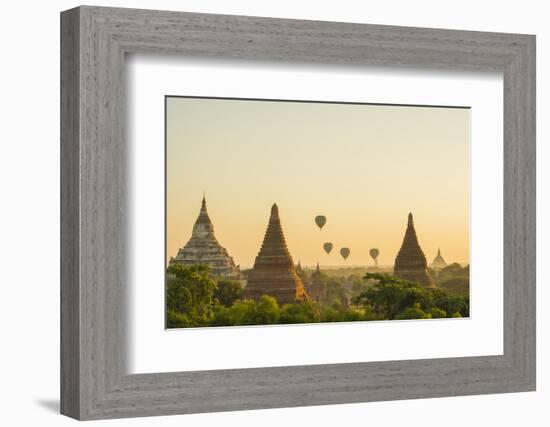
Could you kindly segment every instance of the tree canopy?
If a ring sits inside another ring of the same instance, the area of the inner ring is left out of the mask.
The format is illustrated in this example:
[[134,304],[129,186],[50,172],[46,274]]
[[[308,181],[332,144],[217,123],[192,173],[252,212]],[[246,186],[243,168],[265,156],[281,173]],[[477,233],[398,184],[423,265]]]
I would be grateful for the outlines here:
[[226,307],[231,307],[237,300],[241,299],[243,288],[240,282],[235,280],[223,279],[218,279],[217,282],[217,286],[214,292],[214,297],[218,302]]
[[242,299],[243,289],[241,282],[214,277],[207,266],[197,265],[192,266],[174,265],[168,267],[166,291],[167,328],[279,324],[381,320],[419,319],[469,316],[469,296],[451,293],[441,288],[426,288],[422,285],[389,275],[377,273],[366,273],[362,278],[363,286],[354,275],[343,279],[348,287],[357,294],[349,305],[344,285],[333,277],[321,276],[326,284],[326,300],[322,303],[308,301],[279,305],[275,297],[264,295],[258,300]]
[[356,297],[353,302],[373,311],[378,316],[383,319],[408,319],[454,317],[459,316],[469,317],[469,300],[467,296],[451,295],[442,289],[434,288],[427,288],[418,283],[412,282],[393,276],[375,273],[365,273],[364,280],[376,280],[375,284]]
[[214,292],[217,286],[215,281],[211,278],[209,268],[201,265],[186,266],[180,265],[172,265],[168,267],[168,276],[166,288],[167,320],[167,327],[171,328],[201,326],[207,325],[213,314]]

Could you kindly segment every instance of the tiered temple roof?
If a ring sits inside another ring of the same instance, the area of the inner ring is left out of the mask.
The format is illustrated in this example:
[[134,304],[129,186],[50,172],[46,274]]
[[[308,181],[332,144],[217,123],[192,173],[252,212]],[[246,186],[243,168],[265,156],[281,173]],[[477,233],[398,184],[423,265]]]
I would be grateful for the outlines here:
[[241,276],[239,267],[235,265],[233,258],[228,253],[226,249],[219,244],[215,236],[213,224],[208,214],[207,210],[205,197],[203,196],[201,208],[199,215],[193,227],[192,235],[190,239],[183,248],[180,248],[176,256],[170,259],[170,265],[176,264],[193,265],[208,265],[211,269],[213,274],[217,276],[233,279],[240,279]]
[[435,287],[435,283],[427,270],[427,263],[426,258],[419,244],[414,226],[412,213],[408,214],[408,222],[406,231],[402,245],[396,257],[394,268],[394,274],[403,279],[419,283],[427,287]]
[[300,300],[308,299],[301,278],[296,274],[294,263],[287,247],[280,221],[277,204],[273,204],[267,229],[264,239],[253,268],[248,274],[247,284],[244,290],[244,298],[258,299],[263,295],[269,295],[275,297],[279,304],[291,303]]
[[447,266],[447,264],[441,254],[441,252],[439,248],[438,249],[437,255],[434,259],[431,265],[431,267],[435,270],[440,270]]

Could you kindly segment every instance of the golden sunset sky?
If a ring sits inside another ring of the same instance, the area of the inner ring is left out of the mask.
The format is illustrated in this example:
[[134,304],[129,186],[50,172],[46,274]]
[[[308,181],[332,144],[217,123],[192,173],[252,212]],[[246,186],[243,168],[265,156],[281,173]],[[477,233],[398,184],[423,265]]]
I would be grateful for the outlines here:
[[[277,202],[286,239],[293,260],[309,266],[319,262],[321,266],[349,265],[373,265],[368,251],[375,247],[380,250],[379,261],[381,265],[392,265],[405,233],[408,212],[413,212],[419,242],[430,264],[440,246],[446,262],[469,262],[470,109],[464,108],[425,107],[183,98],[167,97],[167,142],[167,261],[190,238],[204,189],[210,217],[214,224],[217,239],[242,268],[251,267],[262,243],[272,203]],[[326,215],[327,223],[320,231],[314,221],[315,215]],[[352,253],[345,262],[339,255],[340,247],[349,247]],[[333,242],[334,248],[329,256],[322,250],[323,242]]]

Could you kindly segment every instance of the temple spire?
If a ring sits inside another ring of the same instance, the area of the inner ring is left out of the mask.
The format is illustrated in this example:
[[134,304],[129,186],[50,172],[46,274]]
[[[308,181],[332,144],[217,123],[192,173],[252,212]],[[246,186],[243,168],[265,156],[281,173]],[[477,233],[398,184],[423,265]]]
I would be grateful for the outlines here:
[[317,262],[316,270],[312,273],[311,278],[311,282],[307,288],[308,296],[310,300],[315,302],[320,303],[326,302],[327,298],[327,291],[326,286],[322,279],[320,269],[319,262]]
[[263,242],[252,269],[249,274],[247,284],[244,291],[244,297],[258,300],[263,295],[269,295],[275,297],[280,305],[302,299],[308,299],[301,280],[297,273],[292,258],[287,247],[279,216],[278,206],[274,203],[271,208],[270,216]]
[[438,247],[437,255],[434,259],[431,265],[431,267],[435,270],[440,270],[447,266],[447,264],[441,254],[441,252],[439,248]]
[[409,213],[405,235],[400,249],[395,260],[394,271],[395,275],[404,279],[422,284],[428,287],[435,287],[435,283],[427,270],[427,262],[424,254],[419,244],[413,221],[413,214]]
[[301,265],[301,261],[299,260],[297,265],[295,269],[296,273],[303,279],[304,273],[304,271]]
[[418,251],[424,256],[419,244],[415,229],[414,227],[413,214],[409,212],[408,217],[407,227],[402,246],[402,250],[404,246],[405,247],[414,248]]
[[192,230],[192,235],[184,247],[179,249],[177,255],[170,259],[170,264],[197,265],[208,265],[211,269],[214,275],[229,278],[238,279],[241,277],[239,268],[235,265],[233,258],[229,256],[226,249],[219,244],[215,236],[213,224],[208,214],[204,191],[199,213]]
[[203,198],[201,204],[201,208],[193,229],[193,233],[194,235],[198,233],[202,235],[211,234],[213,237],[214,231],[214,227],[212,222],[208,214],[205,197],[203,194]]

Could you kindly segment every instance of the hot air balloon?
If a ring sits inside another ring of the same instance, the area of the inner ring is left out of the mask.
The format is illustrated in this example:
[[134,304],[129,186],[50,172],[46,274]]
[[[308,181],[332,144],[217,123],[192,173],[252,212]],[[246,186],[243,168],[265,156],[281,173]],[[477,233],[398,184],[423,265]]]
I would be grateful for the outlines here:
[[371,248],[369,252],[370,256],[372,257],[374,261],[376,266],[378,265],[377,258],[379,254],[379,250],[376,248]]
[[320,229],[322,229],[326,222],[326,217],[322,215],[319,215],[315,217],[315,222]]
[[333,244],[329,242],[325,242],[327,243],[324,243],[323,247],[326,253],[329,254],[333,248]]
[[341,248],[340,251],[341,256],[346,260],[350,253],[350,250],[351,249],[343,247],[345,248]]

